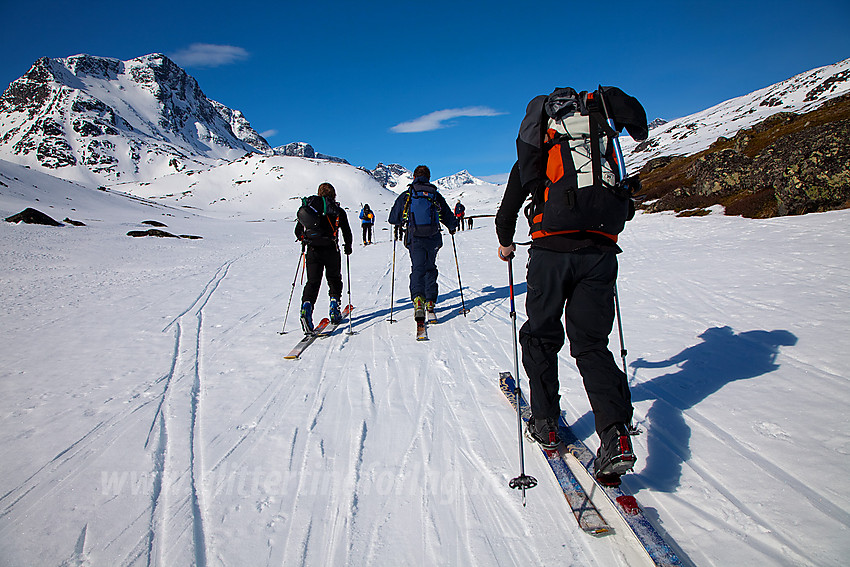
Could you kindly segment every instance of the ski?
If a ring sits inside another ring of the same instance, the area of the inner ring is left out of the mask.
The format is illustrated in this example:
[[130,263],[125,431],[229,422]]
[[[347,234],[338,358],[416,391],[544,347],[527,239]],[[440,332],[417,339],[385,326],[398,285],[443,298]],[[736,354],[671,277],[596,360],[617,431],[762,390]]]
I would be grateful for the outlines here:
[[574,433],[565,422],[562,414],[559,419],[559,433],[565,458],[575,458],[587,474],[587,478],[598,486],[606,495],[623,517],[654,563],[660,567],[675,567],[683,565],[681,561],[673,550],[647,518],[634,496],[626,493],[620,486],[611,486],[602,484],[597,481],[593,473],[593,463],[596,455]]
[[331,323],[324,328],[318,335],[319,337],[324,338],[332,335],[335,330],[345,321],[350,314],[354,307],[348,304],[341,313],[341,318],[340,322],[335,324]]
[[[558,457],[580,487],[576,474],[581,474],[586,486],[595,485],[599,491],[604,493],[614,506],[653,562],[659,567],[678,567],[683,564],[673,550],[647,518],[634,496],[626,493],[620,487],[603,485],[596,480],[592,471],[595,454],[574,434],[561,414],[559,418],[559,436],[562,442],[558,451]],[[508,372],[502,372],[500,376],[501,388],[513,405],[515,402],[513,376]],[[572,459],[576,462],[576,467],[570,468],[567,462]],[[528,407],[524,398],[521,403],[524,410]],[[547,460],[552,461],[547,453]]]
[[427,327],[425,321],[417,321],[416,334],[416,341],[428,341]]
[[[612,532],[612,529],[599,512],[559,452],[546,450],[540,447],[560,486],[581,530],[593,535],[604,535]],[[515,382],[510,372],[501,372],[500,377],[500,387],[516,411],[517,407],[517,399],[515,393]],[[523,421],[527,424],[530,413],[530,409],[524,397],[519,400]]]
[[330,323],[329,318],[323,318],[314,328],[313,333],[305,333],[304,337],[298,342],[289,354],[284,357],[286,359],[298,359],[300,355],[309,345],[313,343]]
[[427,324],[431,325],[433,324],[437,324],[438,320],[435,312],[433,311],[427,311],[426,309]]

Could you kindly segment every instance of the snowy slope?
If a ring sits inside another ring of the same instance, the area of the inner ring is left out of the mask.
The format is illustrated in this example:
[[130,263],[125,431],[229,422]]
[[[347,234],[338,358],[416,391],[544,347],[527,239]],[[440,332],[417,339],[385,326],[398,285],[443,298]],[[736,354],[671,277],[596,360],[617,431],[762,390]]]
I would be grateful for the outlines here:
[[732,137],[741,129],[748,128],[778,112],[804,113],[815,109],[831,98],[850,92],[850,58],[840,62],[805,72],[778,83],[739,97],[729,100],[697,113],[670,121],[650,130],[649,139],[638,144],[626,134],[621,137],[622,148],[629,171],[637,171],[652,158],[673,155],[689,155],[706,149],[721,136]]
[[111,189],[154,200],[161,203],[190,210],[204,210],[208,214],[219,216],[249,216],[253,218],[293,218],[304,196],[315,194],[320,182],[330,182],[336,189],[338,202],[355,214],[349,217],[353,227],[362,204],[367,203],[374,209],[390,208],[396,197],[395,193],[381,187],[367,172],[349,165],[319,159],[251,154],[231,162],[227,162],[205,169],[175,173],[146,182],[122,183],[111,185]]
[[[33,203],[60,220],[66,216],[87,221],[87,228],[0,224],[0,448],[0,565],[626,565],[625,556],[610,537],[594,538],[580,532],[538,450],[526,446],[526,469],[540,480],[525,509],[506,482],[518,473],[515,415],[497,386],[498,372],[513,368],[506,265],[496,259],[492,220],[456,235],[467,317],[462,316],[452,248],[440,252],[440,324],[431,329],[429,343],[414,342],[411,304],[405,294],[409,262],[404,248],[393,250],[380,209],[376,245],[356,248],[351,258],[351,295],[356,308],[351,337],[343,329],[311,346],[300,361],[281,359],[299,337],[293,307],[284,323],[299,260],[286,214],[258,223],[174,206],[68,184],[0,161],[0,212],[4,218]],[[850,211],[756,221],[719,215],[695,218],[640,214],[623,233],[619,288],[637,422],[646,432],[635,440],[640,462],[626,483],[689,565],[844,565],[850,548],[850,482],[846,474],[850,360],[846,351],[850,270]],[[562,409],[593,449],[597,443],[580,378],[565,351],[562,360]],[[133,239],[124,234],[144,219],[162,220],[172,232],[202,235],[203,240]],[[523,321],[525,250],[515,260],[519,317]]]

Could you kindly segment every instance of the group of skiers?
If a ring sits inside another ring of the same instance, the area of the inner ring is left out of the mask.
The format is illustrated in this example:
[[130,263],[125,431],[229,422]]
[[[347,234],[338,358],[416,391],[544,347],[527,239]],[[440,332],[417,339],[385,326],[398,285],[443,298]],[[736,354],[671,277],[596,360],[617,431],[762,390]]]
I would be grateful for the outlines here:
[[[514,239],[518,215],[524,204],[532,239],[527,267],[526,321],[519,333],[523,365],[529,378],[531,414],[527,431],[544,449],[558,448],[559,389],[558,355],[567,337],[593,411],[600,447],[594,464],[596,479],[605,484],[617,485],[621,476],[632,469],[636,461],[629,432],[633,411],[627,377],[607,347],[614,320],[618,253],[617,236],[634,214],[633,195],[641,189],[637,176],[627,177],[616,136],[624,127],[635,140],[646,140],[648,132],[645,111],[637,100],[615,87],[600,87],[595,91],[579,93],[569,87],[535,97],[528,105],[517,139],[517,155],[495,221],[499,258],[510,263],[516,249]],[[409,290],[417,322],[424,321],[427,311],[433,312],[438,296],[436,256],[442,245],[441,224],[453,235],[464,223],[465,209],[459,200],[453,211],[430,179],[430,169],[423,164],[415,168],[412,183],[397,198],[387,219],[410,252],[411,266]],[[301,318],[305,333],[313,331],[312,314],[324,270],[328,282],[331,322],[339,322],[342,284],[338,233],[342,231],[345,255],[351,254],[352,235],[344,209],[337,203],[334,187],[324,182],[299,210],[296,236],[305,243],[307,280],[302,297]],[[364,245],[371,243],[375,215],[366,204],[360,214]]]

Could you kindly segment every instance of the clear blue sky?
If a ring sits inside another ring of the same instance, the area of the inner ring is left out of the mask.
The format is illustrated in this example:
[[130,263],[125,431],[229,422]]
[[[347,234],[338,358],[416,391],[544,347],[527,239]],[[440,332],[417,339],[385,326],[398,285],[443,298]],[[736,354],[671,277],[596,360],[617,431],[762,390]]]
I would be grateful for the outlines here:
[[352,2],[300,0],[296,2],[147,1],[142,3],[90,0],[80,3],[47,0],[35,4],[1,0],[0,83],[4,89],[39,57],[65,57],[80,53],[125,59],[159,51],[172,57],[197,79],[207,96],[242,112],[274,147],[294,141],[309,141],[317,151],[345,158],[353,164],[373,168],[379,161],[413,167],[421,163],[430,165],[435,179],[465,169],[480,177],[506,173],[513,162],[517,129],[529,99],[561,85],[587,90],[599,84],[616,85],[644,102],[649,119],[682,117],[810,69],[850,58],[850,0],[754,1],[571,2],[563,0],[533,2],[393,1]]

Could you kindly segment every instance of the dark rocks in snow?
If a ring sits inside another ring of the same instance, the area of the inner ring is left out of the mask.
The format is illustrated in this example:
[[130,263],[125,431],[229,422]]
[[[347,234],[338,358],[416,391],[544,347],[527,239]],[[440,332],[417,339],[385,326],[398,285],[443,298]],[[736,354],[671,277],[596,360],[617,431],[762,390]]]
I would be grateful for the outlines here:
[[136,230],[130,231],[126,235],[133,237],[144,237],[149,236],[165,238],[180,238],[176,235],[159,229],[149,229],[144,231],[140,230]]
[[37,210],[32,208],[26,208],[24,211],[6,218],[5,220],[10,223],[18,223],[22,222],[28,224],[37,224],[49,226],[55,226],[60,227],[66,225]]
[[202,237],[193,235],[177,235],[155,228],[142,231],[140,230],[129,231],[126,236],[137,237],[148,237],[146,236],[165,238],[192,239],[202,239]]
[[86,226],[86,224],[80,221],[73,220],[67,217],[62,221],[64,222],[71,225],[80,227],[85,226]]
[[168,226],[167,225],[161,222],[153,220],[147,220],[142,222],[142,224],[144,224],[160,228],[164,228]]

